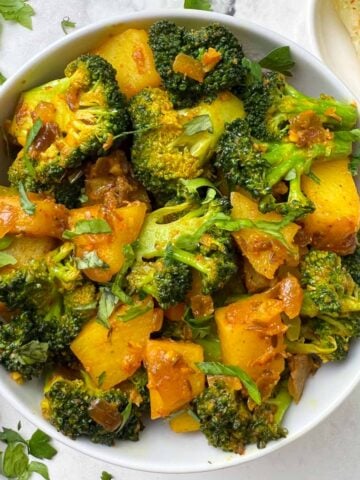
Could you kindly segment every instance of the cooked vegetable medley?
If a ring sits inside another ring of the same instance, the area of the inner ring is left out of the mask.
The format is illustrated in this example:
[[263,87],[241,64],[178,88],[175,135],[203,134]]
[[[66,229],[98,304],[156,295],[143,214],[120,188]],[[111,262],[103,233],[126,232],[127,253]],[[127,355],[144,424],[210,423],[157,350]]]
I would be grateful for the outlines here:
[[356,105],[344,103],[324,94],[314,99],[295,89],[283,74],[267,70],[245,57],[237,37],[216,23],[193,31],[167,21],[159,21],[146,30],[129,29],[108,38],[94,50],[74,60],[65,68],[64,77],[24,92],[5,128],[12,162],[8,171],[9,185],[0,187],[0,362],[18,384],[39,376],[44,382],[43,416],[64,434],[72,438],[85,436],[94,442],[111,445],[117,440],[138,440],[145,417],[167,419],[170,428],[177,433],[201,431],[212,446],[240,454],[253,442],[260,448],[288,433],[281,423],[291,402],[299,403],[307,380],[324,362],[344,361],[354,338],[360,336],[360,286],[358,232],[360,225],[360,203],[354,180],[353,144],[358,138]]

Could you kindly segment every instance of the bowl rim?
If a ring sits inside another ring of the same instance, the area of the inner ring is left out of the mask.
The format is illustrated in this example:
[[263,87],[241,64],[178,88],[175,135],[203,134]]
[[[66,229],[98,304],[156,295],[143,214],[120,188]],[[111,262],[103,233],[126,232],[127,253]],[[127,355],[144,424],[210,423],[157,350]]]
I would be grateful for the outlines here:
[[323,57],[317,32],[318,13],[319,9],[320,2],[321,0],[309,0],[307,11],[307,17],[309,22],[308,24],[308,28],[310,39],[311,46],[314,51],[319,59],[323,61]]
[[[30,59],[13,75],[8,79],[0,89],[0,103],[17,83],[21,82],[32,69],[36,67],[62,47],[69,45],[75,40],[99,30],[136,21],[156,21],[163,17],[174,21],[187,19],[217,21],[229,27],[242,28],[265,39],[287,45],[304,59],[317,66],[319,70],[338,83],[349,98],[355,97],[342,81],[324,64],[313,54],[286,37],[278,33],[251,21],[219,13],[196,10],[172,9],[151,9],[114,16],[85,26],[54,42]],[[332,403],[313,420],[295,433],[290,432],[286,438],[269,443],[266,448],[257,450],[249,455],[236,455],[229,462],[224,458],[221,464],[217,462],[212,464],[178,467],[161,466],[157,467],[139,465],[139,461],[129,460],[106,455],[88,450],[87,445],[73,440],[59,432],[48,422],[33,412],[7,386],[0,383],[0,394],[29,421],[43,430],[59,442],[84,454],[115,465],[139,471],[159,473],[197,473],[218,470],[235,466],[255,460],[271,453],[291,443],[314,428],[327,418],[345,399],[360,382],[360,369]],[[311,0],[311,7],[315,7],[317,0]]]

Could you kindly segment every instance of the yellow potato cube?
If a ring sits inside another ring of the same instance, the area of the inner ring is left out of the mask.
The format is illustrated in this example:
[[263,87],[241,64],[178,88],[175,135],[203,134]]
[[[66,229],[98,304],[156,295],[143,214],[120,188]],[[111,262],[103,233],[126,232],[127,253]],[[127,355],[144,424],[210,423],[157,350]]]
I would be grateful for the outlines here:
[[[285,263],[292,266],[296,266],[299,261],[299,255],[298,248],[294,243],[294,238],[300,227],[292,222],[283,229],[283,235],[288,244],[293,246],[293,252],[290,253],[286,247],[273,237],[253,228],[246,228],[234,233],[233,236],[242,253],[248,260],[256,272],[268,279],[273,279],[278,268]],[[259,211],[257,203],[240,192],[231,192],[232,218],[237,219],[243,218],[252,220],[281,221],[282,217],[278,214],[274,212],[264,214]]]
[[[127,322],[122,321],[117,317],[125,313],[129,307],[121,306],[115,310],[109,320],[112,328],[108,329],[100,324],[94,319],[89,321],[83,328],[80,333],[71,344],[71,349],[95,384],[99,384],[99,377],[103,377],[102,388],[107,389],[127,379],[139,368],[144,357],[145,347],[151,332],[158,331],[162,324],[162,311],[158,309],[153,309]],[[149,299],[144,299],[145,306]]]
[[201,346],[190,342],[177,342],[170,340],[150,340],[147,344],[146,350],[145,363],[148,373],[150,396],[151,414],[151,418],[154,419],[161,417],[165,417],[182,407],[202,392],[204,388],[205,376],[197,368],[195,363],[203,361],[203,350]]
[[155,68],[154,60],[152,51],[148,43],[148,35],[145,30],[133,29],[128,29],[121,33],[112,36],[92,52],[101,56],[114,66],[117,72],[117,79],[120,89],[128,99],[146,87],[158,87],[161,83],[161,79]]
[[312,245],[316,248],[333,251],[341,255],[351,254],[356,246],[356,235],[360,225],[360,206],[359,197],[354,180],[348,168],[349,159],[345,158],[337,160],[315,163],[312,167],[312,172],[319,179],[319,183],[306,176],[302,177],[302,187],[305,194],[315,204],[315,211],[303,219],[304,232],[311,240]]

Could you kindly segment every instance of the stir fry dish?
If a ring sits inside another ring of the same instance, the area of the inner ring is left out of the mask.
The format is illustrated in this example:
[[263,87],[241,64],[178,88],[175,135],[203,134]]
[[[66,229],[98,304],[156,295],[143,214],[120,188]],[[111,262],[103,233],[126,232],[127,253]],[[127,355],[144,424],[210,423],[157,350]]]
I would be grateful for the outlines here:
[[358,166],[353,143],[360,138],[356,106],[323,94],[315,99],[295,89],[286,74],[266,68],[246,57],[237,37],[217,23],[193,31],[164,20],[153,24],[148,30],[128,29],[105,39],[103,43],[66,66],[63,77],[23,92],[14,113],[4,124],[11,164],[8,170],[8,186],[0,186],[0,362],[19,385],[37,377],[43,384],[42,414],[55,428],[71,438],[88,437],[92,442],[112,445],[118,440],[139,440],[145,418],[161,419],[176,433],[201,431],[211,446],[241,454],[249,443],[261,447],[288,434],[282,423],[288,407],[299,402],[308,379],[323,363],[345,361],[354,338],[360,337],[360,251],[357,238],[360,225],[360,202],[353,177]]

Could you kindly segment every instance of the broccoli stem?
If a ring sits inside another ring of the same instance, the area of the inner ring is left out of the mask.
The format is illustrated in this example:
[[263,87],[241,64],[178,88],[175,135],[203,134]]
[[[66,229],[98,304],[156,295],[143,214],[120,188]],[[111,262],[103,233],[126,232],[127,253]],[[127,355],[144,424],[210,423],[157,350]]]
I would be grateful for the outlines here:
[[347,104],[340,102],[329,96],[322,95],[319,100],[305,95],[286,82],[284,90],[284,96],[278,107],[279,111],[285,113],[300,113],[307,110],[312,110],[320,117],[323,124],[338,127],[341,125],[341,129],[348,130],[352,128],[356,125],[357,117],[357,111],[351,104]]
[[296,354],[302,354],[309,355],[314,354],[318,355],[322,358],[327,355],[334,353],[337,349],[337,345],[336,340],[332,337],[328,337],[330,344],[322,345],[321,343],[317,344],[313,342],[311,343],[306,343],[290,341],[286,340],[286,349],[289,353]]

